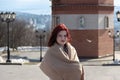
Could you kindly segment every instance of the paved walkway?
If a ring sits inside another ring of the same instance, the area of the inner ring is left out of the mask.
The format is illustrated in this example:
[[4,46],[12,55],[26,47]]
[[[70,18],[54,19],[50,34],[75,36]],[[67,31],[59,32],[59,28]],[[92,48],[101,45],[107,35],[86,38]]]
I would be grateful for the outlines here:
[[[0,65],[0,79],[3,80],[49,80],[47,76],[40,70],[39,66],[40,62],[39,61],[39,57],[40,53],[38,52],[27,52],[23,53],[15,53],[17,54],[11,53],[12,57],[10,58],[23,58],[29,60],[33,61],[31,62],[37,61],[37,63],[33,64],[29,63],[31,64],[17,65]],[[88,59],[84,60],[81,62],[84,66],[85,72],[85,80],[120,80],[120,68],[118,64],[118,66],[114,65],[102,65],[100,64],[111,64],[111,63],[113,64],[112,57],[113,56],[108,56],[110,57],[106,57],[97,59]],[[118,59],[119,61],[120,57],[119,52],[117,52],[116,55],[116,59]],[[5,54],[3,56],[5,59]]]
[[41,71],[37,65],[0,65],[0,80],[49,80]]
[[120,74],[120,70],[119,72],[120,68],[119,66],[84,66],[85,70],[85,80],[120,80],[120,75],[119,77]]
[[[4,65],[0,65],[0,79],[3,80],[49,80],[47,76],[44,74],[43,73],[39,68],[38,65],[21,65],[23,66],[19,65],[21,66],[17,65],[6,65],[8,66]],[[120,80],[120,75],[119,77],[120,73],[120,67],[118,66],[84,66],[85,72],[85,80]]]

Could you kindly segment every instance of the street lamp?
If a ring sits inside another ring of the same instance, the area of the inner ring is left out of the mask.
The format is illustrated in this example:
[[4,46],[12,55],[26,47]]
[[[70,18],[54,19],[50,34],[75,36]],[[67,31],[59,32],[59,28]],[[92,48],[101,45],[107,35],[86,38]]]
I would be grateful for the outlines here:
[[117,29],[116,33],[111,34],[113,33],[110,31],[108,31],[108,33],[109,37],[113,38],[113,45],[114,43],[113,50],[113,60],[115,63],[115,39],[119,37],[120,35],[120,33]]
[[[109,37],[113,38],[113,45],[114,43],[113,50],[113,60],[115,63],[115,39],[119,37],[120,37],[120,32],[117,30],[115,33],[114,30],[112,35],[112,33],[109,29],[108,33]],[[116,13],[117,20],[119,23],[120,19],[120,12],[118,10]]]
[[42,60],[42,48],[43,44],[42,46],[43,40],[44,36],[45,38],[45,32],[47,31],[43,30],[36,30],[36,37],[39,38],[40,42],[40,63]]
[[116,12],[117,20],[118,21],[120,21],[120,12],[118,11]]
[[14,21],[16,16],[16,15],[13,11],[12,13],[8,12],[4,12],[6,13],[1,12],[0,14],[0,18],[2,22],[6,22],[7,24],[7,58],[6,62],[11,62],[10,57],[9,43],[9,23]]

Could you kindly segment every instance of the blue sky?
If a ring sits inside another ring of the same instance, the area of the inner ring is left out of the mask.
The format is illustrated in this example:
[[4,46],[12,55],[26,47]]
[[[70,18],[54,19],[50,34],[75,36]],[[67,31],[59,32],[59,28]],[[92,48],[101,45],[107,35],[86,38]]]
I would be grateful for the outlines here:
[[[49,0],[0,0],[0,11],[14,11],[25,12],[35,14],[51,14],[51,6],[50,8],[51,4],[51,1]],[[115,6],[119,6],[118,5],[120,6],[120,0],[114,0]]]
[[51,9],[50,5],[51,7],[51,2],[48,0],[0,0],[0,11],[13,11],[26,12],[36,14],[51,14]]

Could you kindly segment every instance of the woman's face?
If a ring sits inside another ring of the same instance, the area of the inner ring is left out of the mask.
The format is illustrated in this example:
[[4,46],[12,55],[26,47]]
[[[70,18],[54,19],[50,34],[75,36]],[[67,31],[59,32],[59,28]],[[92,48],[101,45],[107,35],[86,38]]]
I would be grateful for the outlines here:
[[57,43],[63,46],[67,41],[68,40],[67,36],[67,32],[63,30],[64,31],[60,31],[57,35]]

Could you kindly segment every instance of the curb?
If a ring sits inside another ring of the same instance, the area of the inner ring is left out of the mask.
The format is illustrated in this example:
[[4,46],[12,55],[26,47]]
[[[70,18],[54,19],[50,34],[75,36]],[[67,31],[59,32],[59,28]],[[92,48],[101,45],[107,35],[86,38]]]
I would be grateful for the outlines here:
[[108,63],[104,64],[81,64],[84,66],[120,66],[120,64],[111,63]]
[[22,63],[0,63],[0,65],[22,65]]
[[120,66],[120,64],[110,63],[112,64],[103,64],[103,66]]

